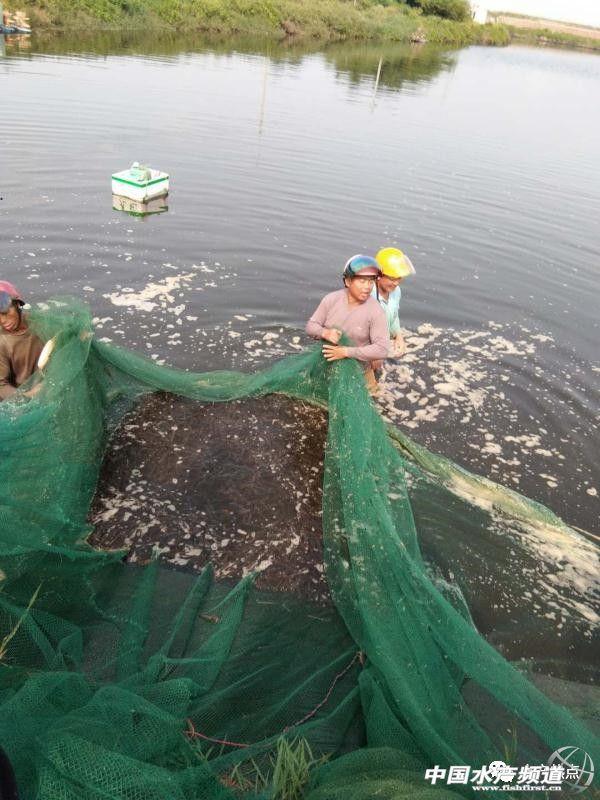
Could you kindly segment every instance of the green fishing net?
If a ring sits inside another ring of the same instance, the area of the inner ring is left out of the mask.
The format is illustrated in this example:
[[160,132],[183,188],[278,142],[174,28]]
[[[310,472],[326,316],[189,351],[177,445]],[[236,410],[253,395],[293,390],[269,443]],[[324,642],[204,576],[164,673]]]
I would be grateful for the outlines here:
[[[358,365],[350,359],[327,365],[318,346],[251,375],[228,371],[193,373],[166,368],[94,338],[89,312],[74,301],[56,301],[31,314],[31,324],[43,339],[56,341],[39,393],[30,399],[18,396],[0,405],[0,743],[12,761],[23,798],[51,800],[149,800],[287,796],[275,786],[274,759],[282,740],[307,742],[315,764],[303,795],[311,800],[472,796],[474,785],[425,781],[425,768],[468,764],[474,769],[499,759],[512,765],[545,764],[552,752],[567,745],[579,748],[600,764],[590,702],[580,704],[569,690],[552,699],[533,674],[511,664],[476,630],[464,594],[423,556],[421,542],[469,541],[472,549],[500,516],[506,525],[551,530],[556,536],[577,535],[546,509],[426,451],[383,422],[366,391]],[[91,531],[88,516],[109,436],[141,397],[161,389],[206,404],[279,393],[326,409],[328,422],[323,493],[323,561],[334,604],[321,606],[288,594],[256,590],[251,574],[236,584],[214,580],[209,563],[199,576],[161,566],[156,559],[144,567],[124,564],[122,552],[94,550],[86,541]]]

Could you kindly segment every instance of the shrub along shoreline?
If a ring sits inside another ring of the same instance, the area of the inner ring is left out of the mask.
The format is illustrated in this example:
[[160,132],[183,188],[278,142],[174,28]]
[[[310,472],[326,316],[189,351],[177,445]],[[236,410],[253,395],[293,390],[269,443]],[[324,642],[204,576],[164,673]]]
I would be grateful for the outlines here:
[[11,0],[13,4],[26,11],[35,30],[77,30],[93,32],[102,29],[142,29],[148,31],[200,32],[210,34],[292,37],[330,41],[351,40],[395,41],[402,42],[418,41],[459,46],[476,43],[505,45],[511,41],[508,29],[502,25],[478,25],[471,22],[468,2],[464,0],[335,0]]
[[36,32],[75,31],[93,33],[103,30],[118,30],[172,33],[199,33],[221,36],[242,36],[321,41],[429,42],[433,44],[461,47],[471,44],[504,45],[515,43],[593,50],[600,51],[600,40],[543,29],[524,29],[501,23],[481,25],[471,21],[469,0],[8,0],[5,5],[25,10]]
[[507,26],[511,43],[529,45],[566,48],[593,51],[600,51],[600,39],[587,37],[544,28],[539,28],[525,29],[510,25],[511,26]]

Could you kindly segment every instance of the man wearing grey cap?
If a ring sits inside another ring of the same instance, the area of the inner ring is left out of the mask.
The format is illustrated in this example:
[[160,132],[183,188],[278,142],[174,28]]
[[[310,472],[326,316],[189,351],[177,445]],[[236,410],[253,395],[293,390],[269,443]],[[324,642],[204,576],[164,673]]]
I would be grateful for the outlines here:
[[[381,271],[375,259],[359,254],[350,258],[344,266],[343,275],[344,289],[327,294],[313,313],[306,326],[306,331],[312,338],[324,340],[323,355],[328,362],[349,358],[357,359],[363,366],[367,386],[373,395],[378,389],[372,366],[373,362],[387,357],[390,347],[390,340],[385,313],[371,292]],[[350,346],[338,344],[343,333],[353,342]]]

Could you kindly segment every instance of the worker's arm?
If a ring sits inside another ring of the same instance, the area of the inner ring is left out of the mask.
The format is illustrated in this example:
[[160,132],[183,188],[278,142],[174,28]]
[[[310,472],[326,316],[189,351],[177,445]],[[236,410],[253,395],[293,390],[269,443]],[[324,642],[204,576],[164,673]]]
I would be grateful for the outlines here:
[[9,398],[16,392],[16,388],[10,383],[11,373],[11,363],[7,352],[2,348],[0,348],[0,401]]
[[402,356],[406,351],[406,344],[404,338],[400,332],[394,337],[393,343],[394,347],[394,351],[393,355],[398,356]]
[[306,324],[306,333],[310,336],[316,339],[325,339],[337,343],[342,333],[336,329],[330,328],[326,328],[324,324],[327,318],[331,303],[327,295],[321,302]]
[[352,357],[362,361],[368,362],[387,358],[390,350],[390,339],[387,320],[385,313],[381,309],[381,313],[376,314],[372,319],[370,325],[370,344],[358,347],[345,347],[347,357]]

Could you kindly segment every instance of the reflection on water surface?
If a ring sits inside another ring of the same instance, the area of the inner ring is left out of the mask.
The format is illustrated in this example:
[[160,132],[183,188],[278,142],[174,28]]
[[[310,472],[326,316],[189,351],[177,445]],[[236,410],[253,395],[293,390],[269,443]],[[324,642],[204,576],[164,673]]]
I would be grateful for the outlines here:
[[[600,61],[592,54],[520,48],[449,51],[402,45],[319,45],[310,43],[203,40],[195,36],[151,36],[103,32],[92,38],[64,35],[8,42],[0,66],[3,94],[12,100],[3,107],[0,270],[35,299],[68,292],[88,299],[97,318],[99,335],[186,368],[237,367],[247,369],[305,345],[303,322],[325,292],[339,286],[339,268],[350,254],[396,242],[410,253],[418,274],[405,284],[401,321],[410,329],[408,356],[387,368],[383,410],[420,442],[545,503],[570,522],[592,531],[598,527],[598,375],[597,267],[600,244],[596,220],[600,211],[597,95]],[[109,177],[138,159],[170,173],[169,212],[140,220],[113,211]]]

